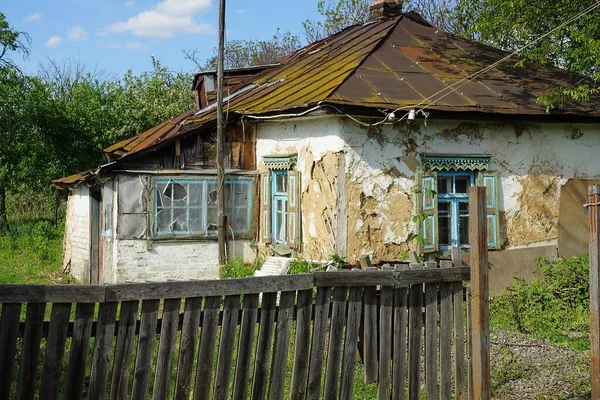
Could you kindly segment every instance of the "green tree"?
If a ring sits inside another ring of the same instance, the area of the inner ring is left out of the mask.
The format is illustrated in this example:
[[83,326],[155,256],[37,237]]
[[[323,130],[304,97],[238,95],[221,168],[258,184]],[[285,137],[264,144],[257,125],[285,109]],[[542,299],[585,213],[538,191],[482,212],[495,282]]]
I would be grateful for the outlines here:
[[6,212],[6,195],[7,181],[12,171],[15,159],[12,147],[13,142],[15,138],[12,126],[19,123],[20,113],[21,94],[24,88],[24,83],[20,71],[11,56],[15,53],[27,58],[29,51],[29,36],[10,27],[4,14],[0,12],[0,233],[8,231],[9,227]]
[[[314,42],[336,33],[345,28],[353,25],[366,23],[369,19],[369,5],[372,1],[366,0],[320,0],[316,8],[323,18],[317,21],[307,20],[302,23],[304,34],[308,42]],[[422,16],[433,25],[450,33],[461,33],[461,26],[457,23],[456,12],[457,0],[412,0],[404,2],[403,7],[405,11],[414,10]]]
[[[226,69],[232,69],[258,65],[273,64],[279,63],[282,59],[301,47],[301,42],[299,38],[288,31],[283,34],[279,28],[270,40],[234,40],[226,42],[224,52],[225,54],[224,65]],[[196,68],[201,71],[212,70],[216,70],[217,62],[217,49],[213,49],[213,56],[204,61],[197,50],[184,50],[185,57],[195,64]]]
[[583,79],[573,87],[558,87],[552,93],[537,100],[550,108],[560,108],[566,99],[584,100],[597,92],[594,82],[600,77],[600,13],[597,8],[533,44],[528,45],[561,25],[598,2],[594,0],[556,0],[552,1],[542,0],[460,0],[458,7],[458,21],[465,30],[465,35],[506,51],[522,49],[515,61],[516,67],[523,67],[528,64],[537,65],[552,64],[590,79]]

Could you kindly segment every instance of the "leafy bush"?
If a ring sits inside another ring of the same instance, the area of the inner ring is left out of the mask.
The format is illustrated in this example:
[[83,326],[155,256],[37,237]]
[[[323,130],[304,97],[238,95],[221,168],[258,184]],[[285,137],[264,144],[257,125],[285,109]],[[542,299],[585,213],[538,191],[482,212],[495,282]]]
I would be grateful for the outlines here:
[[311,272],[322,270],[323,268],[322,264],[309,261],[305,259],[300,256],[298,256],[291,261],[289,267],[288,274],[294,274],[313,273]]
[[535,278],[529,284],[519,280],[507,293],[491,299],[490,306],[490,313],[492,325],[515,329],[521,332],[567,345],[576,349],[589,349],[588,337],[589,329],[589,259],[586,255],[564,259],[560,259],[553,264],[543,259],[539,259],[538,266],[540,276]]
[[245,263],[241,257],[233,257],[226,262],[223,267],[221,271],[221,278],[240,278],[252,276],[257,269],[259,269],[262,264],[261,260],[257,258],[253,263]]

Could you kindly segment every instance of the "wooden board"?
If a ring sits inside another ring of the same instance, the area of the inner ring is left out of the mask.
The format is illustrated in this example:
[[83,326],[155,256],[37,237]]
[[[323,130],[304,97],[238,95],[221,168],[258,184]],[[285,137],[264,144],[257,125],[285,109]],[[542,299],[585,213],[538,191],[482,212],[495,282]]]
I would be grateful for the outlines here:
[[229,387],[233,357],[233,350],[236,337],[236,331],[239,309],[240,295],[234,295],[225,297],[220,339],[214,388],[213,399],[218,400],[224,400],[229,398]]
[[297,306],[296,330],[294,359],[290,395],[290,399],[295,400],[303,399],[306,393],[309,362],[309,357],[311,325],[312,299],[312,290],[298,291]]
[[110,363],[113,340],[115,332],[115,328],[116,314],[118,303],[114,302],[100,304],[95,338],[94,353],[92,364],[88,394],[88,399],[98,400],[106,398],[106,389]]
[[[408,342],[408,396],[409,400],[420,400],[421,373],[421,346],[422,326],[423,284],[414,284],[410,286],[409,299],[409,319]],[[423,268],[423,264],[411,264],[410,269],[417,270]]]
[[146,400],[148,396],[149,383],[154,352],[154,345],[158,316],[159,300],[144,300],[142,304],[140,326],[136,359],[132,392],[132,399],[137,400]]
[[297,292],[282,292],[280,299],[274,348],[273,353],[273,359],[271,365],[269,388],[269,400],[279,400],[283,399],[285,390],[285,381],[290,339],[290,334],[293,320],[295,297]]
[[253,350],[258,311],[259,296],[256,294],[244,294],[242,315],[238,345],[238,354],[236,366],[233,393],[233,399],[244,399],[248,398],[249,381],[252,364],[252,360]]
[[[437,305],[438,285],[435,283],[425,284],[425,375],[426,391],[428,400],[436,400],[438,396],[438,344]],[[426,269],[433,269],[437,268],[436,262],[428,262],[424,264]]]
[[263,293],[262,300],[260,322],[259,332],[256,353],[252,392],[252,400],[264,399],[267,391],[267,387],[273,337],[273,326],[276,314],[276,309],[277,293]]
[[362,301],[363,287],[351,287],[348,302],[348,313],[342,365],[340,396],[341,399],[353,399],[353,392],[355,373],[356,356],[360,325],[362,306]]
[[211,385],[214,357],[215,352],[216,334],[219,321],[219,311],[221,307],[221,296],[213,296],[205,299],[199,351],[198,350],[197,369],[195,383],[194,400],[201,400],[209,398]]
[[128,395],[128,387],[131,368],[131,362],[137,319],[137,314],[139,303],[138,301],[121,302],[117,340],[115,350],[110,393],[110,399],[126,399]]
[[[22,349],[17,386],[17,394],[16,398],[22,400],[28,400],[33,399],[37,388],[36,381],[38,361],[39,361],[40,349],[46,304],[44,303],[28,303],[27,308],[25,324],[25,328],[23,336]],[[4,398],[2,394],[0,389],[0,398]],[[1,387],[6,383],[2,382],[0,386]],[[0,360],[3,360],[2,356],[0,356]]]
[[338,398],[338,389],[340,377],[340,368],[342,359],[343,339],[343,333],[345,321],[345,316],[348,288],[346,287],[335,287],[333,295],[333,304],[331,320],[330,337],[328,348],[326,370],[323,399],[334,399]]
[[[394,290],[393,342],[392,399],[405,399],[405,394],[406,355],[407,353],[407,331],[408,307],[407,288],[398,288]],[[408,268],[404,264],[396,267],[398,269]]]
[[11,383],[13,367],[15,356],[17,338],[21,308],[21,303],[4,303],[2,306],[2,313],[0,319],[0,398],[7,399],[11,397]]
[[192,387],[193,366],[196,353],[196,349],[198,341],[198,333],[201,315],[202,297],[194,297],[185,299],[183,323],[181,331],[177,372],[175,395],[175,399],[182,400],[189,400]]
[[180,297],[175,299],[168,299],[164,301],[162,320],[158,353],[156,364],[155,378],[153,392],[153,399],[158,400],[165,399],[170,397],[170,384],[172,373],[173,359],[176,343],[176,339],[181,301]]
[[89,303],[78,303],[76,307],[75,321],[71,343],[70,357],[65,389],[65,399],[71,399],[78,400],[82,398],[87,361],[89,349],[89,344],[93,321],[95,304]]
[[310,356],[310,360],[307,390],[307,399],[313,400],[317,400],[321,398],[321,385],[323,369],[323,359],[325,347],[327,330],[329,315],[330,296],[331,288],[325,287],[321,287],[317,289],[315,304],[315,314],[313,326],[313,332]]
[[71,307],[71,303],[54,303],[52,308],[48,338],[46,344],[46,352],[41,381],[40,392],[40,399],[56,399],[59,393],[59,385],[62,373],[61,365],[64,357],[68,326]]

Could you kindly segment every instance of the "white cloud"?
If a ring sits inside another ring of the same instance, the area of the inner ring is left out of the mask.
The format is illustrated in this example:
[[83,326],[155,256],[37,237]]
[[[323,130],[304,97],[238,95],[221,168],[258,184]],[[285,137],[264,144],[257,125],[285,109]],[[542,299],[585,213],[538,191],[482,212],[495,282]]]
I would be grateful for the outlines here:
[[119,33],[128,32],[140,37],[167,38],[181,32],[186,33],[214,33],[215,29],[212,25],[203,23],[197,23],[193,18],[194,16],[209,11],[212,5],[210,0],[163,0],[150,10],[144,11],[130,18],[125,22],[117,22],[107,27],[107,31]]
[[245,9],[239,8],[241,9],[236,9],[235,11],[236,13],[241,15],[246,14],[247,10]]
[[36,13],[29,15],[24,18],[27,21],[35,21],[39,20],[43,18],[43,15],[39,13],[36,12]]
[[46,46],[52,48],[57,46],[61,43],[62,39],[60,36],[56,35],[50,37],[46,43]]
[[75,25],[77,26],[72,27],[67,33],[68,38],[72,41],[83,41],[87,40],[88,34],[88,33],[84,28],[79,25]]
[[135,41],[127,41],[129,42],[118,44],[112,44],[108,46],[109,49],[126,50],[143,50],[147,48],[147,46],[139,42]]
[[132,0],[130,1],[125,2],[125,6],[128,7],[133,7],[135,5],[135,1]]

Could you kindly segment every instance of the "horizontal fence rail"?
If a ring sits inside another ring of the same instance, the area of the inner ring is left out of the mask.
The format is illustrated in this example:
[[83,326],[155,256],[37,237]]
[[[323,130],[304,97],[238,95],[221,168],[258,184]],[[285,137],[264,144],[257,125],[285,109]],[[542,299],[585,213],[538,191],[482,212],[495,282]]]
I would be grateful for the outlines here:
[[52,285],[0,285],[0,399],[66,398],[199,399],[251,398],[290,399],[352,398],[358,381],[380,399],[399,398],[466,399],[468,391],[469,357],[466,310],[470,299],[464,283],[470,280],[469,269],[442,262],[404,265],[378,270],[362,270],[208,281],[127,284],[98,286]]

